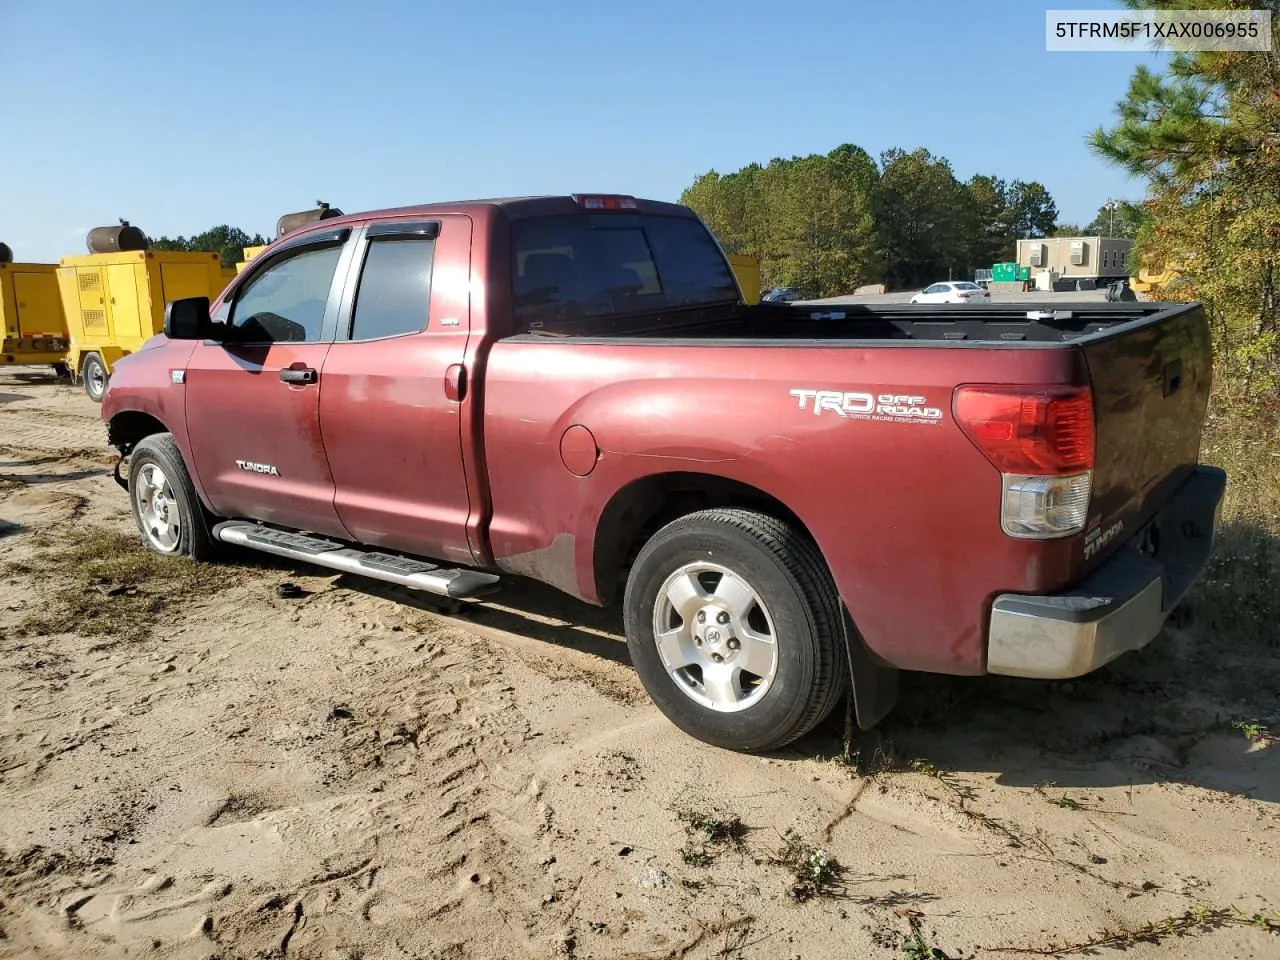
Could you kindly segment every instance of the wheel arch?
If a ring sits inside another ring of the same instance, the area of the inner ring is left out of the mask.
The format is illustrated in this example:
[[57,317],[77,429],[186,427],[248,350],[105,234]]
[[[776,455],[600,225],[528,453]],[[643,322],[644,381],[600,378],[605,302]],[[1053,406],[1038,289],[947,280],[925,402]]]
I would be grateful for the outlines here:
[[736,507],[759,510],[796,525],[813,541],[813,536],[799,517],[778,498],[750,484],[719,476],[691,471],[680,471],[646,475],[631,481],[614,493],[605,506],[596,527],[593,545],[593,571],[596,594],[606,605],[620,598],[629,564],[650,536],[664,525],[682,516],[704,509]]
[[147,437],[159,433],[171,433],[169,427],[158,418],[150,413],[136,410],[123,410],[113,414],[108,421],[108,443],[118,449],[122,456],[126,456],[137,444]]
[[[757,510],[794,525],[803,532],[826,563],[819,542],[801,518],[780,499],[762,489],[742,481],[694,471],[681,471],[646,475],[622,486],[606,503],[596,528],[592,556],[595,594],[603,604],[610,604],[621,598],[630,564],[653,533],[675,519],[701,510],[733,507]],[[893,709],[898,695],[898,670],[874,655],[864,642],[846,602],[840,598],[854,711],[859,727],[869,730]]]

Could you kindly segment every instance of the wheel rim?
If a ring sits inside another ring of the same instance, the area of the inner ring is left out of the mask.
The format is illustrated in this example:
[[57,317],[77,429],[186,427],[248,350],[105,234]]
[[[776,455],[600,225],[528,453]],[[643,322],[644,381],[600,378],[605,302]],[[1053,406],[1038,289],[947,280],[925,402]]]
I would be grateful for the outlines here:
[[704,707],[721,712],[736,712],[750,708],[764,696],[777,674],[778,652],[773,620],[761,598],[745,579],[722,565],[698,561],[679,568],[661,585],[654,610],[653,629],[658,652],[670,677],[684,694]]
[[162,552],[174,552],[178,547],[182,530],[180,509],[169,480],[162,469],[154,463],[147,463],[142,466],[137,475],[134,494],[137,511],[144,534],[154,548]]
[[95,396],[101,395],[105,391],[106,378],[103,368],[97,361],[91,360],[86,366],[84,374],[87,386],[91,394]]

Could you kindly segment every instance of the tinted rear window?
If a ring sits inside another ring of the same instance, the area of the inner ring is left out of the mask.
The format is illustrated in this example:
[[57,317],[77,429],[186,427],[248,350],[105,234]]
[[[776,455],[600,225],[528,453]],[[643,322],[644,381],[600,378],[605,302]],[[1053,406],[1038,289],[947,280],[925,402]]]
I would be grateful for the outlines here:
[[672,308],[737,301],[741,297],[732,273],[711,236],[698,219],[632,214],[582,214],[518,220],[513,225],[515,315],[518,326],[528,329],[558,323]]
[[422,331],[427,326],[434,245],[433,240],[373,239],[368,248],[355,301],[351,340],[377,339]]

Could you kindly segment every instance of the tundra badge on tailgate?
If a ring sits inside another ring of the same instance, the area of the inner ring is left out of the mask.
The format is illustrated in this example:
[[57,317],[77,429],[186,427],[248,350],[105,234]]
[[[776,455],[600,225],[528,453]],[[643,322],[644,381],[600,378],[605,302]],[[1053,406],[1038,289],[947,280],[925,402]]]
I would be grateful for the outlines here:
[[788,392],[798,401],[799,409],[803,411],[811,408],[815,417],[829,411],[844,419],[870,420],[903,423],[935,424],[941,421],[943,414],[942,409],[928,404],[928,397],[920,395],[887,393],[876,395],[870,393],[811,389],[793,389]]

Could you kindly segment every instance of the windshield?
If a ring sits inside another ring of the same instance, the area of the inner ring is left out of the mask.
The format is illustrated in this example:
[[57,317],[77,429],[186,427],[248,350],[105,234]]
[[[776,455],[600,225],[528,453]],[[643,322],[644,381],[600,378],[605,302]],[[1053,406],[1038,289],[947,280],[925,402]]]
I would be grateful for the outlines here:
[[536,217],[513,223],[513,279],[516,323],[531,330],[550,323],[606,317],[645,311],[736,302],[741,298],[734,276],[712,237],[699,220],[685,217],[610,213]]

